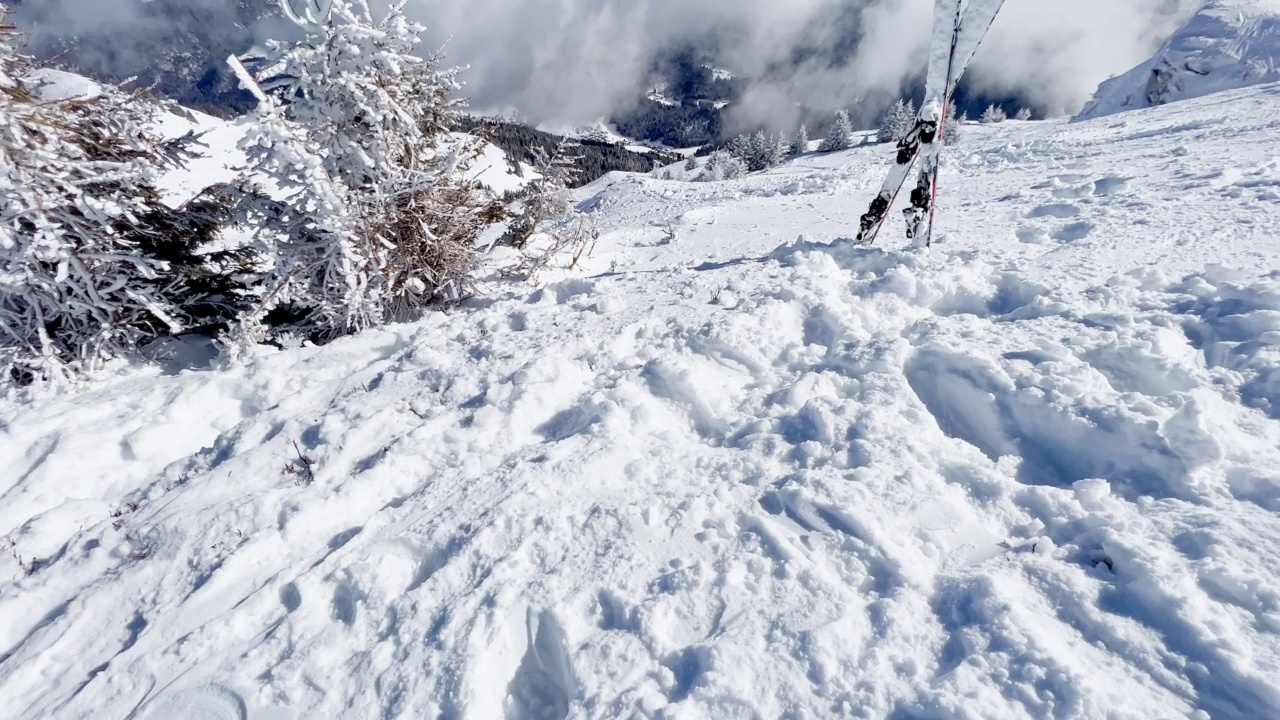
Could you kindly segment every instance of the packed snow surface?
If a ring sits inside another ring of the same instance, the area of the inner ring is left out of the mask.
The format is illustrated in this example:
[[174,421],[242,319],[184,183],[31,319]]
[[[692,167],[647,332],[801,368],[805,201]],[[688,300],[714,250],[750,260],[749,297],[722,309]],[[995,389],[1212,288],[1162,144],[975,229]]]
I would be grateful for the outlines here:
[[0,403],[0,703],[6,717],[267,720],[414,718],[539,720],[573,718],[1177,718],[1257,720],[1280,714],[1280,86],[1269,85],[1094,121],[970,126],[942,169],[938,244],[930,251],[905,249],[897,214],[874,249],[846,240],[891,160],[886,145],[799,160],[741,181],[697,184],[613,174],[580,191],[603,235],[587,265],[539,287],[502,287],[461,308],[321,346],[267,351],[223,369],[139,366],[70,395]]
[[1280,0],[1210,0],[1150,59],[1127,73],[1104,82],[1080,116],[1085,119],[1197,97],[1217,92],[1280,80]]

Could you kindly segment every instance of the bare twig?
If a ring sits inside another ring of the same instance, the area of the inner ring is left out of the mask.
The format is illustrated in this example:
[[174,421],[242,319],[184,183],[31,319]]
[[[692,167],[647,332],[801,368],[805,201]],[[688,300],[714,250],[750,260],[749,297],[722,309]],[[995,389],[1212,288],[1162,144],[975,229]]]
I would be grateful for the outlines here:
[[313,483],[315,479],[314,465],[313,461],[306,457],[296,441],[292,442],[298,457],[298,463],[290,462],[285,468],[285,472],[295,476],[295,485],[305,487]]

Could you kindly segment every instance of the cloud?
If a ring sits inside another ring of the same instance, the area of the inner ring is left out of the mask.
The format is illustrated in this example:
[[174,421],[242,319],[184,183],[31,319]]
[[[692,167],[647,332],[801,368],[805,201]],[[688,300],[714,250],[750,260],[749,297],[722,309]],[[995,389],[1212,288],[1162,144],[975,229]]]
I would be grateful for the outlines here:
[[[722,64],[755,81],[737,111],[743,121],[795,122],[798,104],[827,109],[847,106],[862,98],[878,103],[897,94],[924,71],[931,25],[933,0],[514,0],[413,0],[416,17],[428,24],[437,42],[450,35],[449,58],[470,65],[468,92],[479,107],[516,107],[535,120],[587,121],[606,114],[634,99],[656,52],[714,37]],[[1193,0],[1075,0],[1066,4],[1039,0],[1008,0],[968,77],[973,89],[995,95],[1016,96],[1046,112],[1074,112],[1089,98],[1098,83],[1143,61],[1197,6]],[[839,52],[852,32],[857,45],[851,54]]]
[[994,94],[1016,95],[1050,113],[1074,113],[1090,98],[1100,82],[1127,71],[1150,57],[1158,48],[1202,4],[1186,0],[1073,0],[1070,4],[1009,0],[971,69],[970,80],[975,89]]
[[516,107],[534,119],[590,121],[635,100],[657,54],[692,43],[716,42],[724,63],[749,76],[762,74],[801,42],[808,23],[818,13],[849,0],[683,0],[414,0],[415,17],[428,25],[433,43],[448,41],[447,52],[452,61],[468,65],[468,91],[477,107]]
[[[793,124],[803,107],[825,110],[865,104],[876,110],[924,73],[933,0],[474,0],[410,0],[410,13],[428,26],[428,47],[445,47],[449,61],[471,67],[464,77],[474,108],[485,111],[519,110],[534,121],[581,123],[604,117],[637,101],[657,55],[686,46],[713,47],[720,63],[752,83],[730,118],[730,124]],[[1015,96],[1050,112],[1074,112],[1087,100],[1098,83],[1143,61],[1198,4],[1195,0],[1009,0],[966,79],[976,91],[998,96]],[[20,5],[23,18],[43,20],[41,33],[63,40],[74,36],[91,60],[77,63],[120,76],[156,66],[157,42],[200,36],[210,48],[283,31],[278,18],[259,19],[275,0],[38,0]]]

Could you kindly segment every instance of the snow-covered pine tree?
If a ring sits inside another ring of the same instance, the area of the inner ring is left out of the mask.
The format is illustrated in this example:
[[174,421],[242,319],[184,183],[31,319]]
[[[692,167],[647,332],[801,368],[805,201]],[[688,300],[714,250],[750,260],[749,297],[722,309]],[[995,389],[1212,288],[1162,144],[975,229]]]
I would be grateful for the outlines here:
[[743,134],[735,137],[727,143],[724,149],[742,161],[749,171],[753,164],[752,158],[757,154],[758,150],[754,145],[754,137],[750,134]]
[[810,141],[806,125],[801,124],[796,133],[790,148],[790,156],[797,157],[808,152],[808,147]]
[[995,104],[991,104],[986,109],[980,118],[980,122],[987,124],[999,123],[1007,120],[1007,115],[1003,108]]
[[836,113],[835,119],[826,137],[819,148],[820,152],[833,152],[850,148],[853,143],[852,139],[853,129],[848,113],[843,109]]
[[967,120],[967,116],[958,116],[955,102],[948,102],[947,115],[943,132],[943,141],[946,146],[954,145],[958,143],[963,132],[962,126]]
[[748,170],[744,160],[727,150],[719,150],[714,152],[709,156],[702,173],[698,178],[699,181],[716,181],[736,179],[746,174]]
[[906,135],[914,126],[917,119],[917,109],[913,101],[908,99],[905,102],[898,115],[895,130],[896,139],[900,139]]
[[276,327],[324,340],[413,315],[432,302],[459,298],[467,292],[474,261],[474,241],[485,220],[499,214],[462,172],[479,147],[449,138],[448,128],[459,107],[457,69],[442,69],[440,54],[417,55],[423,27],[408,20],[404,12],[405,0],[397,0],[377,19],[366,0],[334,0],[326,19],[306,26],[308,37],[300,43],[271,42],[256,74],[268,94],[261,95],[257,122],[241,144],[256,169],[286,191],[285,209],[258,214],[267,223],[261,236],[276,258],[275,273],[259,311],[244,324],[251,340],[265,336],[267,315],[286,319]]
[[771,142],[772,138],[763,130],[759,130],[752,137],[752,144],[753,154],[748,163],[749,170],[760,171],[772,167],[773,161],[773,148]]
[[162,202],[156,183],[160,174],[191,157],[197,138],[191,135],[165,141],[153,133],[161,105],[115,88],[81,81],[74,76],[54,74],[55,81],[83,83],[70,98],[63,87],[47,95],[35,78],[32,61],[18,50],[13,27],[5,24],[7,10],[0,7],[0,385],[45,380],[59,384],[95,370],[105,361],[130,354],[145,342],[230,315],[242,288],[230,277],[238,261],[235,252],[200,254],[228,214],[229,199],[212,191],[176,211]]
[[775,135],[770,136],[770,142],[769,146],[770,150],[769,166],[774,167],[778,166],[786,162],[790,152],[790,145],[784,133],[780,131]]
[[904,137],[912,128],[916,119],[916,110],[913,101],[900,99],[885,113],[877,132],[877,140],[882,143],[895,142]]
[[877,141],[881,143],[893,142],[902,137],[896,134],[897,122],[897,118],[904,105],[904,101],[900,98],[895,104],[888,109],[882,117],[877,130]]
[[698,170],[698,159],[694,156],[690,156],[686,162],[684,166],[685,170],[690,172]]
[[1022,121],[1027,121],[1032,120],[1033,114],[1030,108],[1024,106],[1019,109],[1014,118],[1015,120]]
[[727,146],[728,151],[743,161],[749,173],[766,169],[769,165],[771,155],[768,145],[768,139],[762,130],[754,134],[745,134],[735,137]]

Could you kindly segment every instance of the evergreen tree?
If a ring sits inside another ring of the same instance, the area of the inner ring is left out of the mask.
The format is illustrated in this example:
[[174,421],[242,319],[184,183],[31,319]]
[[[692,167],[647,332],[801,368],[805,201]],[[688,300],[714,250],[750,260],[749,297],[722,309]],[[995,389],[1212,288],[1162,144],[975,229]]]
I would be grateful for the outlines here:
[[459,298],[467,292],[478,231],[498,210],[482,201],[461,171],[478,150],[448,137],[448,130],[462,102],[452,97],[459,87],[456,69],[440,69],[440,55],[416,56],[422,27],[406,19],[403,0],[397,0],[379,20],[374,17],[367,0],[334,0],[327,18],[306,27],[308,37],[295,45],[271,41],[257,78],[269,83],[269,97],[248,78],[243,79],[261,97],[258,121],[241,144],[255,168],[287,192],[284,209],[256,213],[266,230],[258,235],[275,259],[276,269],[262,305],[243,325],[249,339],[262,339],[267,321],[317,339],[326,339],[413,315],[433,301]]
[[685,170],[690,172],[698,170],[698,159],[694,156],[690,156],[686,162],[684,166]]
[[775,167],[781,165],[786,161],[790,153],[790,145],[784,133],[780,131],[775,135],[771,136],[770,141],[770,157],[769,167]]
[[746,174],[748,170],[744,160],[727,150],[718,150],[709,156],[703,172],[699,177],[698,181],[716,181],[736,179]]
[[999,123],[1006,120],[1007,116],[1003,108],[992,103],[983,113],[979,121],[985,124]]
[[967,117],[958,117],[955,102],[949,102],[943,135],[943,141],[946,146],[954,145],[958,143],[963,132],[962,127],[963,122],[967,121]]
[[41,381],[64,382],[97,369],[105,361],[133,353],[143,343],[228,317],[245,288],[234,279],[241,257],[236,251],[208,252],[208,246],[229,214],[230,199],[212,190],[175,211],[163,203],[156,183],[162,173],[192,157],[197,139],[191,135],[167,141],[154,134],[161,106],[110,86],[87,86],[82,96],[45,95],[26,80],[34,70],[32,60],[18,51],[12,27],[6,24],[7,9],[0,8],[0,383]]
[[752,146],[753,140],[751,134],[743,134],[735,137],[726,144],[723,149],[737,158],[743,161],[749,169],[750,165],[749,159],[754,152]]
[[1024,106],[1019,109],[1014,119],[1020,121],[1027,121],[1031,120],[1033,115],[1031,109]]
[[843,150],[852,147],[853,142],[852,138],[853,128],[846,110],[839,110],[827,136],[823,141],[820,147],[820,152],[831,152]]
[[742,160],[750,172],[756,172],[772,168],[786,161],[789,146],[783,133],[772,135],[760,130],[753,134],[744,134],[733,139],[727,146],[728,151]]
[[764,130],[760,130],[751,137],[750,147],[752,152],[746,159],[750,171],[757,172],[767,169],[773,165],[773,153],[771,145],[771,139]]
[[877,140],[882,143],[895,142],[904,137],[914,126],[916,119],[916,109],[912,101],[899,99],[883,117],[877,133]]
[[790,155],[797,157],[808,152],[809,142],[809,138],[807,128],[804,124],[801,124],[792,142],[790,149]]

